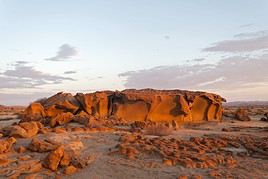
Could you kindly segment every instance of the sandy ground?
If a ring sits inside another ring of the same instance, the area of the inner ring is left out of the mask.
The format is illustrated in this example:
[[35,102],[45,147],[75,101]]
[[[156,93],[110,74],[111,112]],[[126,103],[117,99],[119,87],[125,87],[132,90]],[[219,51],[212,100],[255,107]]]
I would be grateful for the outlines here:
[[[44,178],[53,178],[60,173],[61,178],[80,179],[85,179],[89,178],[96,179],[116,178],[120,179],[135,178],[140,179],[161,178],[176,178],[181,175],[191,176],[197,174],[205,178],[212,178],[208,173],[213,169],[208,169],[186,168],[180,165],[170,166],[163,165],[161,156],[152,154],[140,153],[136,160],[129,160],[124,156],[113,152],[119,143],[119,139],[122,134],[129,133],[126,131],[116,131],[112,132],[77,132],[42,134],[38,134],[37,138],[45,138],[52,137],[60,141],[70,141],[78,139],[83,143],[83,147],[81,150],[81,157],[93,156],[94,161],[84,168],[72,175],[65,175],[60,172],[52,173],[51,176],[44,175]],[[265,122],[254,119],[255,120],[245,122],[232,120],[225,120],[221,122],[212,122],[183,126],[168,136],[164,136],[164,138],[172,138],[188,140],[191,137],[199,137],[213,135],[223,135],[236,136],[251,135],[259,137],[268,137],[268,122]],[[268,159],[256,157],[242,157],[236,156],[237,166],[233,168],[227,168],[223,166],[219,166],[219,171],[225,173],[224,177],[218,177],[221,178],[250,178],[258,178],[263,179],[268,178]],[[18,139],[14,147],[24,146],[27,147],[31,141],[31,137],[27,139]],[[10,120],[4,120],[0,121],[0,128],[10,125],[15,122],[19,122],[17,118]],[[25,155],[30,155],[34,158],[43,159],[45,156],[35,152],[26,151]],[[221,131],[223,128],[228,129],[240,129],[227,132]],[[230,148],[229,150],[234,151],[239,149]],[[153,138],[157,136],[147,136],[145,137]],[[6,178],[6,176],[0,175],[0,178]],[[76,124],[69,124],[75,126],[79,126]],[[26,176],[24,175],[18,178],[23,178]]]
[[[85,151],[97,156],[96,161],[88,167],[71,176],[67,176],[64,178],[94,178],[98,179],[119,178],[139,178],[143,179],[148,178],[176,178],[181,175],[187,175],[198,174],[205,178],[209,178],[208,173],[210,169],[189,169],[178,165],[174,166],[166,166],[162,164],[162,160],[157,156],[149,156],[142,154],[136,161],[129,160],[119,155],[109,155],[109,150],[115,147],[118,143],[118,133],[96,133],[94,134],[90,134],[91,139],[81,139],[85,145]],[[264,132],[256,132],[260,128],[268,127],[268,123],[257,121],[242,122],[238,121],[233,122],[225,121],[224,122],[218,123],[213,122],[211,123],[203,124],[193,129],[181,129],[175,132],[171,135],[166,137],[182,138],[189,139],[187,138],[214,134],[241,135],[248,134],[268,136],[268,131]],[[228,169],[222,168],[223,171],[230,173],[230,177],[238,171],[240,178],[268,178],[268,161],[255,158],[246,159],[238,158],[239,163],[237,168],[233,169]],[[247,129],[237,132],[221,132],[222,128],[235,127],[240,127],[240,126],[253,128],[255,129]],[[153,135],[148,137],[154,137]]]

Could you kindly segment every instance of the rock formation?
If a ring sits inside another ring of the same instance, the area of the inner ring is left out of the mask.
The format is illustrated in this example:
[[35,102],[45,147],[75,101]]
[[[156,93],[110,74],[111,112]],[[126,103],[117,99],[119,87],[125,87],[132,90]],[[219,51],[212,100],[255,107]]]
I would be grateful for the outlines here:
[[4,140],[0,140],[0,154],[4,153],[9,152],[12,146],[16,141],[16,139],[12,137],[9,138]]
[[250,121],[251,120],[249,116],[248,117],[248,112],[244,109],[243,108],[239,108],[236,112],[235,117],[237,120],[244,121]]
[[1,132],[6,136],[24,138],[29,138],[35,136],[42,127],[42,124],[39,122],[33,121],[29,121],[31,122],[22,122],[17,125],[14,125],[3,128]]
[[31,104],[24,112],[22,121],[32,120],[32,116],[36,116],[48,119],[48,123],[53,127],[57,125],[61,125],[72,120],[78,122],[81,120],[86,121],[85,119],[93,116],[98,119],[108,119],[111,117],[129,122],[138,121],[169,122],[183,122],[200,121],[221,120],[222,112],[223,112],[222,103],[225,99],[215,94],[203,92],[196,92],[177,90],[164,90],[142,89],[143,90],[127,89],[129,90],[117,91],[104,91],[85,94],[79,93],[74,96],[69,93],[59,93],[49,98],[38,103],[36,102]]

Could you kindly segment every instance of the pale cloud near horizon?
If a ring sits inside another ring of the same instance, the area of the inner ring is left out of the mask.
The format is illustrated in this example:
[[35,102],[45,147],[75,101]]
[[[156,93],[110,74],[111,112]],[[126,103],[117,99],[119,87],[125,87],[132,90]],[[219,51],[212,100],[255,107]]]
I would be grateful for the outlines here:
[[4,72],[0,73],[0,81],[1,81],[0,85],[0,89],[17,88],[35,88],[39,87],[43,85],[52,84],[59,84],[64,82],[62,81],[74,81],[75,79],[69,77],[65,77],[57,75],[53,75],[48,73],[45,73],[35,69],[33,66],[28,65],[28,63],[24,61],[17,61],[14,65],[13,63],[14,68],[12,69],[5,70]]
[[192,89],[200,89],[204,90],[208,89],[213,90],[219,90],[224,89],[226,90],[234,88],[238,89],[241,88],[246,88],[252,85],[268,85],[268,70],[267,72],[268,61],[264,54],[260,58],[248,58],[236,56],[224,59],[223,59],[218,63],[214,65],[212,64],[202,64],[167,66],[153,67],[155,68],[127,72],[119,74],[120,77],[126,77],[125,86],[128,88],[144,88],[148,87],[157,88],[169,88]]
[[68,44],[62,44],[64,45],[60,46],[56,55],[56,56],[44,59],[50,61],[63,61],[67,59],[71,59],[69,58],[76,56],[78,53],[77,49],[74,47]]

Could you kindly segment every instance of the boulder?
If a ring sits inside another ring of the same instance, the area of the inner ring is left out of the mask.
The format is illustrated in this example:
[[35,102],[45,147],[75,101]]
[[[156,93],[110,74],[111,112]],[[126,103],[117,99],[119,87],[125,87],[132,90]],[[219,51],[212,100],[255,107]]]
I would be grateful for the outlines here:
[[45,158],[44,165],[45,167],[53,171],[56,171],[57,170],[61,160],[64,154],[64,148],[63,146],[59,146],[57,149],[49,153],[47,157]]
[[32,121],[30,122],[24,122],[20,123],[17,125],[7,127],[3,128],[3,133],[7,136],[9,136],[21,138],[29,138],[35,136],[38,132],[41,127],[42,129],[42,124],[40,122]]
[[66,167],[64,171],[64,174],[69,175],[75,173],[77,170],[77,168],[72,165],[67,167]]
[[77,122],[86,126],[90,123],[89,122],[90,118],[94,118],[95,117],[88,114],[84,111],[81,111],[73,117],[73,121]]
[[62,125],[70,122],[72,119],[74,115],[70,112],[66,112],[68,113],[60,113],[58,114],[50,120],[50,125],[51,127],[55,127],[57,125]]
[[55,117],[56,116],[60,113],[65,113],[69,112],[73,114],[74,114],[79,110],[80,106],[80,104],[72,94],[68,93],[64,93],[60,92],[44,101],[43,104],[47,114],[47,116],[51,117]]
[[10,138],[2,140],[0,140],[0,154],[4,153],[9,152],[13,144],[16,143],[16,139],[12,137],[10,137]]
[[245,109],[241,108],[240,108],[236,111],[235,118],[236,119],[242,121],[250,121],[251,120],[249,116],[248,115],[247,111]]
[[57,149],[58,145],[56,145],[47,141],[41,140],[37,138],[33,138],[31,142],[28,147],[28,149],[34,152],[47,152],[52,151],[56,149]]
[[22,118],[21,122],[36,121],[40,120],[46,117],[46,113],[44,107],[43,108],[42,104],[38,103],[31,103],[25,110],[20,117]]

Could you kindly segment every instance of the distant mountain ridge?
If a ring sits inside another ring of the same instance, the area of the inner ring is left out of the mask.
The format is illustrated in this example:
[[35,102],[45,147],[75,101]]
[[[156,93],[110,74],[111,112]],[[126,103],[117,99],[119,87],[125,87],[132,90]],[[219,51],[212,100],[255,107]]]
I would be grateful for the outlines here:
[[223,103],[223,106],[268,106],[268,101],[232,101],[234,102],[229,102]]

